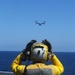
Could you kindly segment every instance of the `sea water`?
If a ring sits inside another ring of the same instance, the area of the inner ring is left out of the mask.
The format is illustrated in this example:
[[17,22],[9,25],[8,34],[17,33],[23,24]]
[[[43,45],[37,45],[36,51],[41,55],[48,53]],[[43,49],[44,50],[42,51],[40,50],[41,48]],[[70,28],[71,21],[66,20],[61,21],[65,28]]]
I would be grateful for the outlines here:
[[[73,52],[55,52],[56,55],[62,63],[65,69],[64,68],[64,73],[61,75],[75,75],[75,53]],[[10,71],[11,72],[10,66],[12,62],[15,58],[17,55],[21,53],[21,51],[0,51],[0,71]],[[49,62],[46,62],[46,64],[49,64]],[[25,62],[24,64],[26,64]]]

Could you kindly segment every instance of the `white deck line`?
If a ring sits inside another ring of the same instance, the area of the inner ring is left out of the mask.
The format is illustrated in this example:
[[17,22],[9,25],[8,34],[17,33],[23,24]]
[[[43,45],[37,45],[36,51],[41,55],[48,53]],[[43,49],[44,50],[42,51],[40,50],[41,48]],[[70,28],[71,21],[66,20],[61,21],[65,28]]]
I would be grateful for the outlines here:
[[13,72],[5,71],[0,71],[0,75],[14,75]]

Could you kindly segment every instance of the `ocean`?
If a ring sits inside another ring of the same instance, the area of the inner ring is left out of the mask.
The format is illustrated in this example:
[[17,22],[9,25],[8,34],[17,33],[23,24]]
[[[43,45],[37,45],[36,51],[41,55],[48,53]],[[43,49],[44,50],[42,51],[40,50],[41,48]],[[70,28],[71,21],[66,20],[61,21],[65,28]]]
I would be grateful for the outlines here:
[[[61,75],[75,75],[75,53],[73,52],[55,52],[56,57],[57,56],[64,66],[65,70],[64,68],[64,73]],[[10,71],[11,72],[10,66],[12,62],[19,53],[20,55],[20,51],[0,51],[0,71]],[[49,64],[49,62],[46,62],[46,64]],[[25,64],[27,63],[22,63]]]

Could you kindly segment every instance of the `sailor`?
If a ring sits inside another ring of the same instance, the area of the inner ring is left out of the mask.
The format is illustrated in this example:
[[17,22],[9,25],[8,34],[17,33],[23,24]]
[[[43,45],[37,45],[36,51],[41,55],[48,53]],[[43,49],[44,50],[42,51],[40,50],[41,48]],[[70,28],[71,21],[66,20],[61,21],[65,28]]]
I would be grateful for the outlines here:
[[[22,50],[21,54],[18,55],[14,60],[11,65],[11,69],[14,73],[16,75],[60,75],[64,72],[64,68],[62,64],[55,54],[53,53],[52,48],[52,47],[49,41],[45,39],[44,41],[43,39],[41,43],[36,43],[36,40],[32,40],[27,44],[25,49]],[[24,61],[28,61],[26,60],[31,61],[32,61],[32,64],[27,65],[23,65],[22,62]],[[48,65],[44,63],[47,61],[53,62],[49,64]]]

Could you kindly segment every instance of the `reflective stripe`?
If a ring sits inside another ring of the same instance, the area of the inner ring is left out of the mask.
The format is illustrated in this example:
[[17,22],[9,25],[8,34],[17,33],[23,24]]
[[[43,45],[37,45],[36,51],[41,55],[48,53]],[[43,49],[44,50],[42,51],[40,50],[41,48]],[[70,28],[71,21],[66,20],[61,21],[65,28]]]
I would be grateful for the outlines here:
[[50,69],[32,69],[25,71],[26,73],[23,74],[25,75],[52,75],[52,70]]

